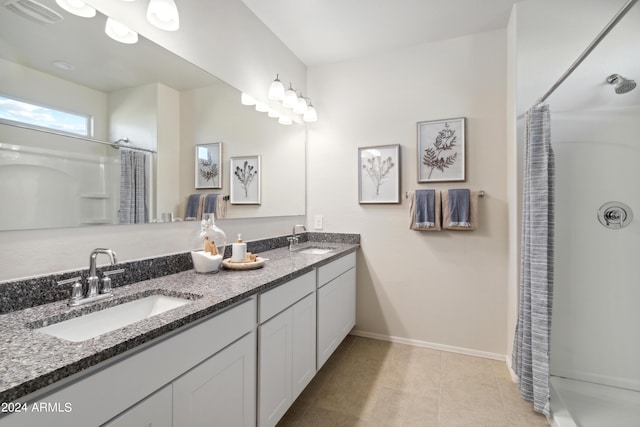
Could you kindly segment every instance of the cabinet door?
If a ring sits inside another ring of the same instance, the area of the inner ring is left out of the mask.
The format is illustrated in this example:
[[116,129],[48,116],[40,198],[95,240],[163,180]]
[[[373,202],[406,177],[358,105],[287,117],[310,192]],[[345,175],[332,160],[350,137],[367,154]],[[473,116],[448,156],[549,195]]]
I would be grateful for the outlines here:
[[259,328],[259,366],[258,423],[259,427],[275,426],[278,421],[286,412],[292,402],[292,371],[293,309],[289,308],[263,324]]
[[292,306],[293,330],[292,355],[292,403],[296,399],[316,374],[316,293],[314,292]]
[[320,369],[350,331],[355,325],[355,269],[352,268],[322,287],[318,291],[318,328],[317,369]]
[[183,427],[218,426],[255,426],[256,406],[256,377],[255,373],[256,361],[256,351],[255,332],[251,332],[197,366],[173,382],[173,394],[174,410],[173,425]]
[[172,386],[168,385],[157,392],[140,402],[105,424],[101,427],[172,427]]

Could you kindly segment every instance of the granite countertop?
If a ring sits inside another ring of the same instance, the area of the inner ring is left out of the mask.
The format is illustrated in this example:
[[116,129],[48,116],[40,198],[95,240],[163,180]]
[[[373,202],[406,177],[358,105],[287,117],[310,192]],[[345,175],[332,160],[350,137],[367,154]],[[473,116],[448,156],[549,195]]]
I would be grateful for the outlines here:
[[[113,298],[84,306],[70,308],[65,300],[0,315],[0,353],[2,357],[3,371],[0,375],[0,402],[14,402],[46,386],[68,377],[213,313],[221,310],[256,294],[290,280],[357,249],[359,244],[308,242],[299,246],[328,246],[336,249],[324,255],[310,255],[290,251],[285,247],[264,252],[259,255],[267,260],[263,268],[253,270],[237,271],[223,270],[215,274],[199,274],[191,270],[115,288]],[[82,314],[152,294],[160,294],[187,298],[193,301],[177,308],[133,324],[82,342],[71,342],[35,331],[39,327]]]

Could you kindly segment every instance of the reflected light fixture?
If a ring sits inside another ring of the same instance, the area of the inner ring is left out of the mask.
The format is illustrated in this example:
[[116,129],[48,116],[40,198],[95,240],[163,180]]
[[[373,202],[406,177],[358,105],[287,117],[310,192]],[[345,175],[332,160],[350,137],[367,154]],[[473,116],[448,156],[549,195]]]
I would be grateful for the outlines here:
[[279,79],[279,73],[276,78],[271,84],[268,93],[268,98],[274,100],[282,101],[285,97],[285,89],[283,84]]
[[256,111],[263,112],[267,112],[269,111],[269,107],[265,104],[261,102],[257,102],[255,106]]
[[311,102],[310,98],[307,110],[303,117],[303,121],[308,122],[316,122],[317,120],[317,113]]
[[88,5],[84,2],[80,0],[56,0],[56,4],[66,11],[77,16],[91,18],[96,15],[96,9]]
[[155,26],[166,31],[175,31],[179,29],[179,16],[176,4],[175,4],[174,0],[150,0],[147,10],[146,16],[148,21]]
[[292,87],[292,85],[290,82],[290,87],[286,90],[284,100],[282,101],[284,106],[287,108],[291,109],[295,107],[297,105],[298,99],[297,95],[295,91]]
[[138,34],[119,22],[110,17],[106,21],[105,31],[108,36],[117,41],[122,43],[129,44],[135,44],[138,40]]
[[241,104],[244,105],[251,106],[256,105],[256,100],[251,96],[243,92],[241,95]]
[[280,116],[279,112],[272,108],[269,108],[268,113],[268,117],[275,118],[279,118]]
[[279,123],[283,125],[291,125],[292,123],[292,119],[287,116],[282,115],[282,116],[279,117],[278,122]]

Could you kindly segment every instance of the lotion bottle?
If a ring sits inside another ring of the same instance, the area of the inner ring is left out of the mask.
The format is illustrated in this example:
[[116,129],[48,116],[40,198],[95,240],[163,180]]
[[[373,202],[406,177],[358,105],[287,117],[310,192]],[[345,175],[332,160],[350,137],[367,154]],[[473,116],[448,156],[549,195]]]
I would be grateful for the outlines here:
[[232,244],[232,262],[240,262],[244,261],[246,257],[247,249],[246,243],[242,242],[241,234],[238,234],[237,242]]

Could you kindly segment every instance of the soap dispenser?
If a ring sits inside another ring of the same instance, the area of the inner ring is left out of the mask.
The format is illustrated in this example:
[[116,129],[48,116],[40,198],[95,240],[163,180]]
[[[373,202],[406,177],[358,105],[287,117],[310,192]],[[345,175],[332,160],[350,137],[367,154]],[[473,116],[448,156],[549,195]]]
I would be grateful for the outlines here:
[[244,261],[246,257],[247,249],[246,243],[242,242],[241,234],[238,234],[237,242],[232,244],[232,257],[231,262],[240,262]]

